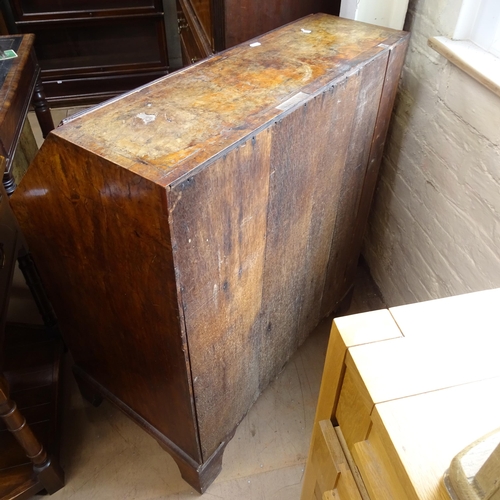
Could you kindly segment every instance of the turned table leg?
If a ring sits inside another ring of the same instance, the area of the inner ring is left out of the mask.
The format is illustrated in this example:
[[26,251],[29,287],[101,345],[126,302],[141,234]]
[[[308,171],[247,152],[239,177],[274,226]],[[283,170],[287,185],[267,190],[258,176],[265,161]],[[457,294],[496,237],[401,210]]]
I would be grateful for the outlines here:
[[44,138],[47,136],[50,131],[54,129],[54,125],[51,113],[48,104],[41,80],[38,78],[35,86],[32,101],[33,106]]
[[10,400],[8,384],[2,373],[0,373],[0,416],[4,421],[8,429],[14,436],[26,453],[27,457],[32,461],[34,471],[37,475],[40,482],[50,495],[54,493],[64,486],[64,474],[58,463],[51,459],[26,422],[25,418],[18,409],[15,402]]

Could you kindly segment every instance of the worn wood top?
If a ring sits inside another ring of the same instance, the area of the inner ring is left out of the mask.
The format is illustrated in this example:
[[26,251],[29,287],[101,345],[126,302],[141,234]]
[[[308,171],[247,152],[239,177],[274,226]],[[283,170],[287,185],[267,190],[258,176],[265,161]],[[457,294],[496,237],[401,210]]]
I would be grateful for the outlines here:
[[399,338],[352,347],[346,359],[348,366],[354,363],[375,404],[400,398],[500,376],[500,365],[497,360],[500,347],[498,303],[500,299],[500,289],[479,292],[389,309],[404,336]]
[[396,43],[408,34],[384,28],[360,23],[317,13],[256,39],[261,44],[252,48],[250,41],[186,69],[163,78],[95,108],[69,121],[52,133],[165,186],[173,183],[185,174],[249,135],[271,120],[276,119],[295,103],[303,102],[332,82],[367,62]]
[[500,420],[500,405],[498,401],[498,393],[500,389],[500,377],[490,379],[378,404],[372,415],[375,427],[384,427],[390,439],[390,443],[384,443],[388,449],[395,449],[409,480],[400,475],[406,491],[410,491],[410,483],[420,500],[450,500],[443,482],[443,475],[450,466],[452,459],[465,447],[498,427]]

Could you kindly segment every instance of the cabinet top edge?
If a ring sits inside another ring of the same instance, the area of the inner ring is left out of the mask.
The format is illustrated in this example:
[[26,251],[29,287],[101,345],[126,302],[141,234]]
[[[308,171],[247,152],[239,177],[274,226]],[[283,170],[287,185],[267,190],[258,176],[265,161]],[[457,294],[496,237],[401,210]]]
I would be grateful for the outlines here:
[[279,118],[291,108],[363,66],[369,61],[400,43],[406,43],[408,33],[322,14],[313,14],[213,56],[194,65],[166,76],[93,108],[68,121],[51,133],[135,172],[145,174],[154,182],[166,186],[248,137],[266,123]]

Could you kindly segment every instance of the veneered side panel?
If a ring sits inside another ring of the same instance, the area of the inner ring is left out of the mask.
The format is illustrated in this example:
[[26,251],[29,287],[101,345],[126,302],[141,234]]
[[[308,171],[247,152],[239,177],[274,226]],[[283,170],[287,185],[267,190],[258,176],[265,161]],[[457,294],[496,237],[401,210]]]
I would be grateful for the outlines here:
[[200,460],[195,421],[190,396],[191,391],[185,342],[180,328],[165,193],[164,189],[137,175],[51,134],[11,199],[14,210],[30,246],[50,298],[55,308],[64,337],[79,367],[183,450],[196,461]]

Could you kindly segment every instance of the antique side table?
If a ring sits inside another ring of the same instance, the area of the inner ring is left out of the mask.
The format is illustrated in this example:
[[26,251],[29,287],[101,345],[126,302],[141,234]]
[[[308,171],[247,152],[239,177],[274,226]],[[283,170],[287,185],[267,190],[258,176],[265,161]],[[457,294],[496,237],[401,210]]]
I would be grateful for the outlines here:
[[12,49],[18,56],[11,59],[0,60],[0,156],[5,157],[5,168],[3,183],[8,194],[12,193],[17,185],[13,173],[13,161],[30,104],[33,104],[44,138],[54,127],[51,115],[39,77],[40,69],[33,49],[34,35],[28,34],[26,35],[10,35],[0,37],[0,53]]

